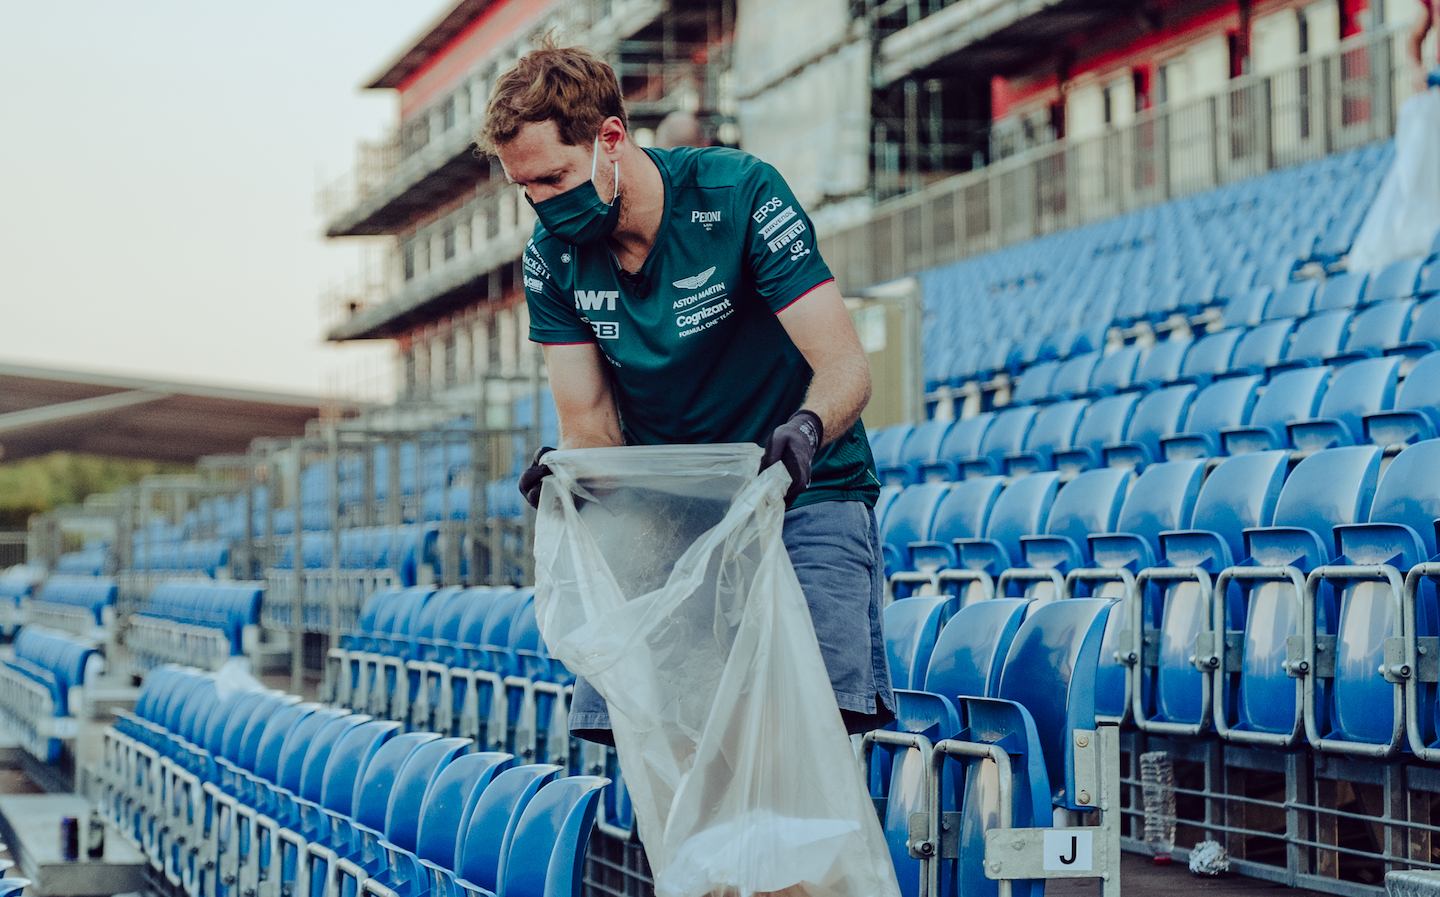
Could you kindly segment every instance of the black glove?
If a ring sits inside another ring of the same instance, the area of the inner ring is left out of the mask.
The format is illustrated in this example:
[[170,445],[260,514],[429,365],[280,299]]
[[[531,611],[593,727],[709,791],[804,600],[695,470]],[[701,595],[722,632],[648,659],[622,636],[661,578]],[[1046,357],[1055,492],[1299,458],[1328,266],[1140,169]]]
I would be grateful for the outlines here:
[[784,498],[788,508],[810,484],[814,456],[823,442],[823,424],[818,415],[811,411],[803,409],[793,414],[787,422],[779,427],[772,433],[761,462],[762,472],[776,462],[783,463],[791,478],[791,483]]
[[551,469],[547,466],[539,463],[540,458],[547,453],[556,450],[552,447],[545,446],[539,449],[533,457],[529,468],[520,476],[518,484],[519,491],[532,508],[538,509],[543,479],[552,473]]

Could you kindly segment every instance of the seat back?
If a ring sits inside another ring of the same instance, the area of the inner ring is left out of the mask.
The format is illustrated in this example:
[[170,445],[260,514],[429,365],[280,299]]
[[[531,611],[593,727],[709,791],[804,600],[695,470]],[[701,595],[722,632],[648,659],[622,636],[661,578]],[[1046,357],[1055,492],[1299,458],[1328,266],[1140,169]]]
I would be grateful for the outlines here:
[[1060,365],[1059,361],[1051,361],[1030,366],[1020,376],[1011,398],[1013,404],[1027,404],[1047,398],[1050,394],[1050,386]]
[[1279,363],[1295,322],[1291,319],[1279,319],[1261,325],[1247,332],[1241,339],[1232,358],[1230,369],[1232,373],[1263,373],[1266,369]]
[[[1188,528],[1204,474],[1206,462],[1202,458],[1149,465],[1132,485],[1123,505],[1113,534],[1092,534],[1089,538],[1091,554],[1097,567],[1110,569],[1126,569],[1136,572],[1154,565],[1159,549],[1159,534],[1164,531]],[[1113,595],[1116,584],[1109,584],[1099,590],[1100,594]]]
[[949,483],[933,482],[909,486],[898,496],[887,511],[880,535],[887,575],[903,570],[913,569],[910,543],[929,540],[938,507],[951,488]]
[[[947,433],[937,449],[936,464],[955,465],[960,462],[980,455],[982,442],[995,417],[994,412],[984,412],[977,415],[957,421]],[[958,478],[958,469],[951,467],[942,478],[953,479]],[[925,477],[929,478],[931,474],[927,472]]]
[[988,429],[982,442],[977,468],[967,468],[967,477],[978,472],[982,475],[1002,473],[1004,455],[1020,452],[1038,414],[1038,409],[1032,406],[1008,407],[998,414]]
[[1318,313],[1301,322],[1294,331],[1283,360],[1287,363],[1310,365],[1318,363],[1338,353],[1345,338],[1348,334],[1352,316],[1348,310],[1335,310]]
[[1101,352],[1091,351],[1073,357],[1061,363],[1052,380],[1048,391],[1049,397],[1060,398],[1074,396],[1088,391],[1093,374],[1101,359]]
[[500,860],[498,892],[511,897],[547,897],[558,894],[579,894],[582,887],[582,875],[589,837],[602,790],[611,780],[595,776],[572,776],[548,783],[529,801],[515,826],[510,846]]
[[[337,720],[351,714],[340,708],[318,707],[306,715],[290,729],[281,746],[276,761],[276,773],[272,781],[294,794],[300,794],[302,777],[306,757],[310,748],[318,739],[322,730]],[[295,705],[302,708],[307,705]],[[337,726],[336,733],[341,730]]]
[[998,597],[992,600],[972,603],[955,612],[936,640],[923,681],[924,690],[955,700],[965,696],[994,696],[998,687],[1004,661],[1030,605],[1026,599]]
[[1365,293],[1369,278],[1369,273],[1345,272],[1328,278],[1324,283],[1324,290],[1320,294],[1316,310],[1352,309],[1361,304],[1361,296]]
[[1247,427],[1233,433],[1221,434],[1225,449],[1231,454],[1291,447],[1287,426],[1290,421],[1308,419],[1316,416],[1332,371],[1327,366],[1289,371],[1277,375],[1256,401]]
[[1139,392],[1130,392],[1098,399],[1087,409],[1074,436],[1071,450],[1056,453],[1055,462],[1056,468],[1063,471],[1077,471],[1101,465],[1103,461],[1102,450],[1105,445],[1122,441],[1141,397]]
[[561,767],[544,764],[535,764],[510,768],[498,774],[480,796],[462,836],[462,843],[457,847],[456,868],[457,877],[489,891],[496,891],[501,862],[508,855],[516,827],[525,808],[542,787],[555,779],[561,771]]
[[1244,331],[1237,328],[1206,335],[1197,341],[1186,357],[1180,373],[1182,378],[1195,379],[1202,382],[1228,371],[1235,348]]
[[990,565],[996,573],[1019,562],[1022,555],[1020,537],[1043,529],[1059,487],[1059,473],[1041,472],[1017,478],[1001,492],[992,509],[982,545],[973,541],[960,543],[961,561],[967,568],[978,560],[981,566]]
[[1029,614],[1014,638],[1001,675],[997,697],[1023,705],[1033,718],[1044,754],[1054,803],[1075,810],[1090,809],[1076,800],[1073,731],[1095,729],[1095,679],[1104,628],[1110,607],[1109,600],[1078,598],[1041,605]]
[[511,767],[514,757],[509,754],[494,751],[459,755],[439,770],[425,795],[417,832],[415,853],[421,859],[451,870],[458,868],[457,851],[460,833],[484,790],[497,774]]
[[1372,276],[1364,296],[1365,304],[1381,303],[1391,300],[1402,299],[1413,296],[1425,261],[1423,257],[1395,260]]
[[919,689],[923,683],[938,635],[954,611],[957,602],[952,595],[910,597],[894,601],[884,608],[883,614],[886,649],[892,687],[899,689]]
[[1270,321],[1288,318],[1293,319],[1304,318],[1311,313],[1319,284],[1317,280],[1303,280],[1288,284],[1273,295],[1265,310],[1263,320]]
[[[398,722],[373,720],[350,728],[334,746],[325,765],[319,798],[322,807],[345,816],[352,816],[355,808],[356,787],[377,751],[398,734],[402,724]],[[413,743],[402,743],[406,748],[413,748]]]
[[1364,441],[1363,418],[1367,415],[1391,408],[1394,402],[1401,359],[1393,357],[1367,359],[1347,365],[1335,372],[1320,404],[1317,415],[1323,425],[1311,427],[1301,423],[1289,427],[1291,440],[1297,448],[1312,450]]
[[[1150,392],[1140,402],[1136,408],[1126,433],[1126,443],[1138,447],[1139,451],[1130,466],[1152,462],[1160,458],[1160,439],[1179,430],[1197,390],[1194,384],[1181,384]],[[1118,460],[1107,454],[1107,462],[1115,464]]]
[[1093,393],[1105,394],[1129,388],[1135,380],[1142,350],[1139,346],[1129,346],[1103,356],[1093,370],[1089,384],[1089,391]]
[[1172,382],[1179,378],[1186,356],[1194,344],[1192,340],[1173,337],[1153,346],[1141,363],[1135,378],[1136,383],[1153,386]]
[[1162,440],[1164,456],[1167,460],[1182,460],[1199,457],[1212,457],[1221,453],[1220,434],[1222,430],[1240,427],[1248,423],[1257,400],[1257,389],[1263,380],[1259,375],[1253,375],[1221,379],[1207,386],[1197,394],[1190,407],[1183,434]]
[[[1385,641],[1402,629],[1392,589],[1385,583],[1357,580],[1341,582],[1338,622],[1331,631],[1336,635],[1335,677],[1330,690],[1328,737],[1374,745],[1389,745],[1397,723],[1401,721],[1395,706],[1395,686],[1378,672],[1386,665]],[[1392,462],[1377,484],[1367,523],[1335,526],[1340,554],[1337,564],[1390,565],[1403,574],[1412,566],[1437,555],[1435,523],[1440,514],[1440,440],[1428,440],[1405,449]],[[1434,585],[1424,580],[1416,600],[1416,637],[1437,636]],[[1423,688],[1417,709],[1421,715],[1420,728],[1428,740],[1433,739],[1434,685]]]
[[[1092,566],[1087,537],[1093,533],[1108,533],[1114,531],[1132,476],[1128,468],[1101,468],[1079,474],[1060,490],[1050,510],[1043,535],[1021,537],[1025,566],[1040,569],[1054,569],[1063,573],[1076,568]],[[1051,582],[1034,582],[1027,590],[1027,597],[1042,599],[1056,597]]]
[[1406,338],[1415,307],[1415,302],[1411,300],[1396,300],[1372,306],[1355,316],[1348,338],[1343,346],[1347,355],[1378,355],[1388,348],[1402,344]]
[[405,761],[393,783],[383,814],[385,839],[406,851],[416,852],[418,833],[428,793],[441,772],[474,742],[468,738],[439,738],[421,743]]

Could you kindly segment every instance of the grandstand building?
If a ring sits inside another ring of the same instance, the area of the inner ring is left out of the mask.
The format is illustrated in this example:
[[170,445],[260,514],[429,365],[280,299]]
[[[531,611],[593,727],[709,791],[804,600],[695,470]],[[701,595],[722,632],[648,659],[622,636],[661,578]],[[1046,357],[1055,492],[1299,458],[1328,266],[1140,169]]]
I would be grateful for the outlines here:
[[[196,478],[151,480],[114,500],[115,552],[0,577],[0,626],[22,626],[0,692],[0,720],[37,764],[74,767],[88,690],[140,679],[134,715],[105,730],[91,797],[169,897],[324,888],[331,893],[453,891],[461,880],[495,893],[649,894],[652,886],[616,754],[566,737],[570,672],[549,655],[535,615],[531,515],[514,486],[527,453],[554,431],[538,355],[529,348],[516,264],[530,226],[526,205],[469,146],[490,78],[543,31],[558,27],[616,61],[640,137],[670,110],[692,110],[715,136],[774,161],[815,213],[825,255],[849,294],[912,277],[924,300],[923,411],[869,435],[884,486],[877,509],[890,593],[883,620],[902,721],[863,742],[877,808],[904,894],[996,893],[995,875],[1034,895],[1042,878],[1089,877],[1120,893],[1122,853],[1187,857],[1207,840],[1228,850],[1232,872],[1335,894],[1379,897],[1387,875],[1440,869],[1436,662],[1440,646],[1440,245],[1376,271],[1349,270],[1349,250],[1388,170],[1404,72],[1394,47],[1406,5],[1146,3],[1137,13],[1079,0],[1024,5],[980,2],[463,2],[427,29],[371,83],[401,93],[395,135],[363,149],[354,177],[328,191],[330,235],[392,238],[394,251],[376,290],[341,304],[331,339],[395,339],[406,378],[399,403],[201,461]],[[264,671],[289,667],[289,693],[234,689],[231,659]],[[1180,863],[1161,890],[1192,886]],[[1010,832],[985,834],[1002,811]]]

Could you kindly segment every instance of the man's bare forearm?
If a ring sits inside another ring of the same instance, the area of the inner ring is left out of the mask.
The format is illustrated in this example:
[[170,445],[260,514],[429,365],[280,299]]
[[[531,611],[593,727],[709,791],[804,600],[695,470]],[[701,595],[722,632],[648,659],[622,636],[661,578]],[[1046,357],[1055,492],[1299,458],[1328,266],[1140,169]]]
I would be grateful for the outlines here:
[[820,417],[823,426],[824,444],[828,444],[849,430],[859,418],[871,395],[871,378],[868,360],[863,354],[838,359],[825,370],[816,370],[802,408],[812,411]]

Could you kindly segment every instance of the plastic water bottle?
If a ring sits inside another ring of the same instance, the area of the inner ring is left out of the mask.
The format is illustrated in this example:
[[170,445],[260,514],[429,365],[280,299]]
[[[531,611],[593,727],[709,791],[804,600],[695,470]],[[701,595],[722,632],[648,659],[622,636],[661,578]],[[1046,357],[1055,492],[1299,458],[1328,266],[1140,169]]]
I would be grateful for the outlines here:
[[1155,751],[1142,754],[1140,758],[1144,819],[1144,840],[1149,847],[1157,864],[1169,863],[1173,852],[1176,826],[1176,811],[1173,766],[1168,751]]

